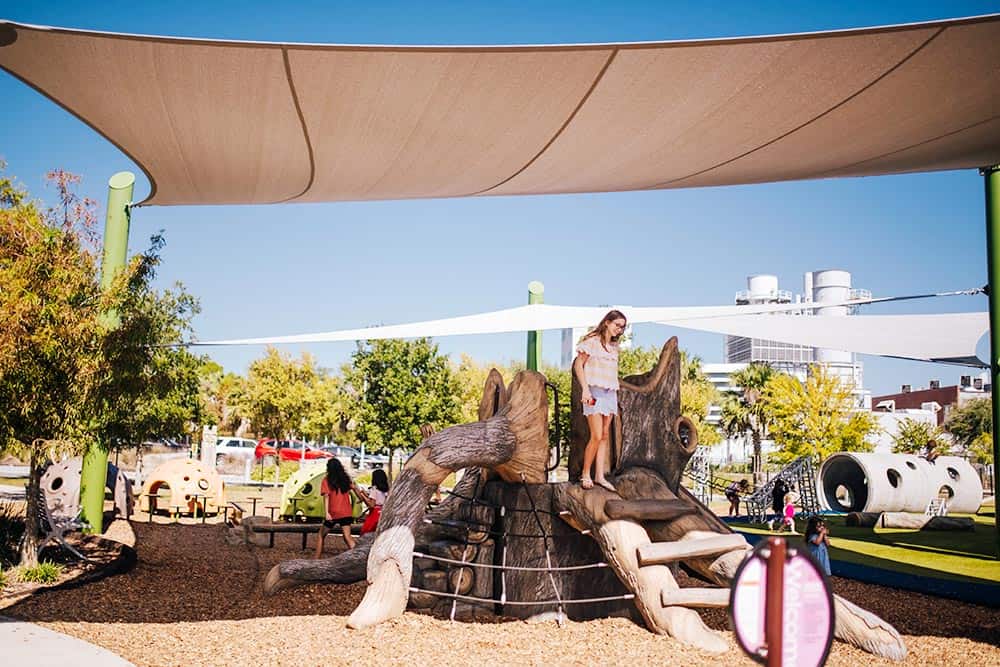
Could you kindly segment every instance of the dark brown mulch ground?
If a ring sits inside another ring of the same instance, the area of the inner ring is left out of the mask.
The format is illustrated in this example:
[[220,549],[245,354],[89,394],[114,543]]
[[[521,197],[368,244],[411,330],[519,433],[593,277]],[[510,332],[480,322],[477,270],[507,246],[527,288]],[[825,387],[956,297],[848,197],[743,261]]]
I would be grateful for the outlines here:
[[[40,592],[6,609],[3,614],[38,623],[106,647],[139,665],[240,665],[495,664],[631,664],[657,663],[712,666],[754,664],[741,653],[728,633],[729,653],[714,657],[652,633],[626,619],[607,619],[582,623],[570,622],[560,629],[552,623],[529,624],[524,622],[464,623],[412,613],[369,630],[346,630],[343,623],[364,594],[365,585],[315,585],[287,591],[270,598],[262,596],[261,581],[267,570],[281,559],[303,557],[297,535],[278,536],[275,550],[227,544],[221,525],[146,525],[133,523],[138,537],[139,563],[130,572],[71,589]],[[835,590],[893,623],[906,637],[910,653],[903,665],[1000,665],[1000,624],[996,610],[835,578]],[[829,665],[893,664],[836,642]],[[712,627],[725,631],[727,623],[723,610],[702,614]],[[336,552],[338,541],[331,538],[329,544]]]
[[103,536],[75,534],[66,536],[66,542],[87,557],[88,561],[81,561],[74,555],[56,545],[47,546],[40,555],[40,560],[59,564],[62,570],[58,580],[50,584],[10,581],[0,591],[0,610],[13,605],[29,596],[48,591],[84,585],[105,577],[127,572],[137,564],[137,555],[133,547],[136,538],[128,522],[120,520],[112,523]]

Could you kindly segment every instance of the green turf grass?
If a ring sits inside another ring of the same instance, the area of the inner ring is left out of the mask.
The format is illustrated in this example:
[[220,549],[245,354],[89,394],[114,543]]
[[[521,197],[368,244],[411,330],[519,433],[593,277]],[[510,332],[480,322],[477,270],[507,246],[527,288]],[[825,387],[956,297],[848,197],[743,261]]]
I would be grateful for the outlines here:
[[[975,582],[1000,583],[1000,561],[996,557],[997,541],[992,506],[975,516],[976,526],[974,531],[921,531],[898,529],[846,527],[844,516],[826,516],[831,538],[830,557],[834,560],[866,565],[916,575]],[[773,535],[764,525],[731,523],[731,527],[742,532]],[[796,527],[800,532],[805,528],[805,522],[797,520]],[[792,535],[791,540],[801,540],[801,536]]]

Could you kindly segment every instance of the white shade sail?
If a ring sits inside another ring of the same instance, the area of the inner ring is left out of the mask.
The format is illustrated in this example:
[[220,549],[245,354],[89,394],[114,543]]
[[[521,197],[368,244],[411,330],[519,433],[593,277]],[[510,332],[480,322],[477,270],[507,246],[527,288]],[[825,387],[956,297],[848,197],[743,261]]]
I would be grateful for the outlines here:
[[[424,337],[517,332],[595,326],[611,308],[622,311],[632,324],[674,319],[708,318],[738,314],[801,311],[803,306],[799,304],[762,304],[747,306],[658,307],[611,306],[584,307],[533,304],[513,308],[471,315],[405,324],[390,325],[295,335],[196,342],[192,345],[239,345],[304,343]],[[868,303],[882,300],[869,299],[841,302],[833,305]]]
[[0,67],[68,109],[127,153],[145,172],[153,186],[145,204],[239,204],[614,191],[706,186],[979,167],[1000,161],[1000,15],[908,25],[779,36],[651,43],[481,47],[431,47],[261,43],[143,36],[32,26],[0,21]]
[[902,315],[878,315],[787,317],[760,315],[706,319],[674,320],[662,323],[684,328],[865,354],[986,367],[976,355],[978,341],[989,331],[989,318],[986,312],[965,313]]
[[[674,307],[618,307],[632,324],[652,322],[709,332],[735,335],[874,355],[982,366],[976,355],[977,342],[989,329],[987,312],[919,315],[824,316],[787,314],[802,310],[803,304],[766,304],[751,306]],[[421,322],[285,336],[193,342],[197,346],[287,344],[518,332],[594,326],[608,311],[609,307],[574,307],[534,304],[487,313]],[[822,304],[826,307],[874,302],[870,300]]]

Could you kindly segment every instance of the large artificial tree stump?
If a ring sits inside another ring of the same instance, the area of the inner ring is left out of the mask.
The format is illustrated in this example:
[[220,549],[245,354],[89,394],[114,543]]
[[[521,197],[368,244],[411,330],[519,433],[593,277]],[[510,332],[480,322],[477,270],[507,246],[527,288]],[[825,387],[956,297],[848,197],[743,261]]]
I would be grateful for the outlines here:
[[[365,627],[402,613],[407,605],[451,612],[465,619],[493,613],[525,618],[561,611],[570,618],[581,619],[625,614],[642,619],[650,629],[711,652],[723,652],[728,644],[703,624],[696,609],[723,604],[732,579],[750,546],[679,483],[699,439],[695,425],[680,413],[680,361],[676,337],[665,344],[655,369],[623,380],[619,395],[620,413],[614,420],[607,464],[616,494],[599,487],[585,491],[577,483],[545,484],[549,454],[547,398],[542,375],[529,371],[520,372],[508,388],[494,369],[486,381],[477,423],[447,428],[435,434],[426,430],[424,442],[407,463],[388,495],[376,537],[360,540],[356,548],[323,561],[286,561],[274,567],[265,581],[265,592],[276,592],[297,584],[325,580],[339,582],[369,580],[367,594],[347,623],[352,627]],[[836,637],[881,656],[900,660],[907,651],[897,631],[876,616],[838,597],[836,601]],[[580,403],[580,385],[573,377],[569,467],[570,480],[579,479],[583,449],[590,436]],[[449,499],[427,512],[427,501],[446,474],[466,470]],[[679,588],[670,570],[679,565],[716,587]],[[608,568],[563,571],[558,568],[603,562]],[[595,598],[612,598],[603,602],[572,603]]]

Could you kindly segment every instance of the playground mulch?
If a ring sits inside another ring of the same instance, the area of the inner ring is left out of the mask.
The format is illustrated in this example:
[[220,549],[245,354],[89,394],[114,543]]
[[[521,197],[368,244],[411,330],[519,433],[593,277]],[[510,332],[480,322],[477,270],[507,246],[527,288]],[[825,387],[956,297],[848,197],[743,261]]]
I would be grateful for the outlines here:
[[[32,622],[98,644],[141,666],[289,665],[484,664],[630,664],[657,663],[710,666],[755,664],[738,649],[731,633],[725,632],[731,649],[717,657],[653,634],[628,619],[616,618],[585,622],[568,622],[561,629],[551,622],[533,624],[506,619],[483,623],[464,623],[411,612],[371,629],[356,631],[345,629],[346,618],[362,598],[366,585],[311,585],[264,598],[260,584],[269,567],[283,559],[304,557],[297,535],[278,535],[275,549],[228,544],[220,525],[172,525],[135,523],[140,560],[131,571],[74,588],[40,592],[4,610],[5,615]],[[839,593],[893,623],[906,637],[909,653],[906,665],[971,665],[1000,664],[1000,625],[994,609],[835,578],[834,587]],[[828,664],[841,666],[898,664],[879,659],[836,641]],[[702,614],[711,627],[726,631],[726,612],[712,610]],[[339,539],[329,538],[330,554],[339,550]]]

